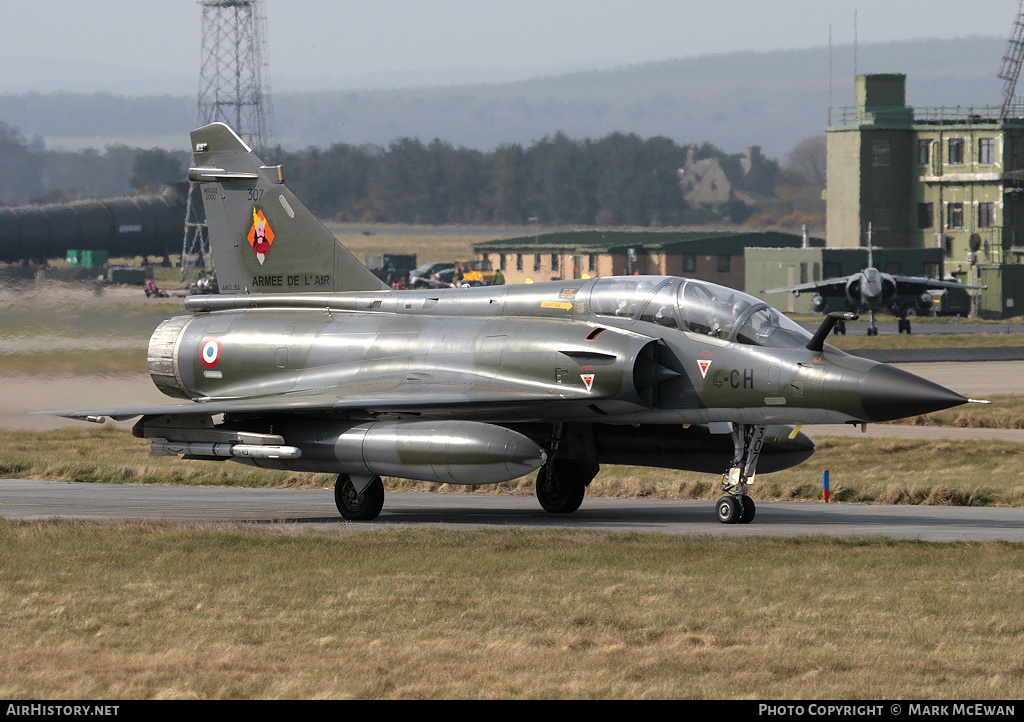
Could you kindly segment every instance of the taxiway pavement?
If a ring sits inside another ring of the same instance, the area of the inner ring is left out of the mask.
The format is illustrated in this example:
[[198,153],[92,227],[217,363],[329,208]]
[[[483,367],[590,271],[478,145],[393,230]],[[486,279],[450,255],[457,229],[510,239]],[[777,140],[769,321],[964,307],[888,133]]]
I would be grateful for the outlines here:
[[388,493],[382,514],[373,522],[347,522],[338,515],[331,490],[250,489],[141,485],[125,485],[0,479],[0,516],[11,519],[40,519],[56,517],[107,522],[142,520],[189,524],[252,524],[272,528],[307,528],[338,531],[385,530],[413,527],[464,529],[533,528],[565,528],[637,533],[698,534],[729,537],[822,535],[832,537],[885,537],[942,542],[959,541],[1024,541],[1024,508],[915,506],[758,501],[756,519],[748,525],[722,525],[716,519],[711,501],[588,498],[576,513],[569,515],[552,515],[543,511],[532,496],[398,492]]

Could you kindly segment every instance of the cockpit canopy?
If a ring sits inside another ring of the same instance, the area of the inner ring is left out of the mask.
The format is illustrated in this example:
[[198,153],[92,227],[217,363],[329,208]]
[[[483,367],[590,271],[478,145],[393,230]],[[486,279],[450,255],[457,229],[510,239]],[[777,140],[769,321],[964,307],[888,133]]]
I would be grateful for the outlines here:
[[778,348],[797,348],[806,346],[812,335],[768,304],[750,295],[718,285],[693,279],[639,276],[635,277],[605,277],[597,280],[591,289],[590,308],[596,315],[651,323],[692,333],[706,335],[737,343]]

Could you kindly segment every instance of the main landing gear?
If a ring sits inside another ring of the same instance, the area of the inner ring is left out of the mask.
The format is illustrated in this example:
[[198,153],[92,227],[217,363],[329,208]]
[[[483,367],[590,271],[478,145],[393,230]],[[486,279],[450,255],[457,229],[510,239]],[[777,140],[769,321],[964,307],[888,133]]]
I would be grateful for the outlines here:
[[375,519],[381,512],[384,502],[385,494],[381,476],[354,478],[341,473],[336,482],[334,492],[336,506],[341,514],[346,520],[355,521],[369,521]]
[[549,442],[550,452],[548,460],[538,472],[536,484],[536,496],[543,509],[549,513],[566,514],[574,512],[581,506],[587,487],[598,473],[599,466],[583,458],[574,458],[561,453],[563,442],[563,424],[558,423],[553,426],[552,436]]
[[580,506],[584,498],[586,489],[596,474],[591,473],[585,466],[568,459],[555,459],[542,466],[538,473],[536,487],[537,499],[546,512],[565,514],[575,512]]
[[753,500],[745,494],[745,487],[753,483],[756,472],[756,466],[764,440],[765,426],[759,425],[735,424],[731,433],[736,454],[722,481],[724,495],[716,502],[716,516],[721,523],[730,524],[746,524],[753,520],[756,510]]

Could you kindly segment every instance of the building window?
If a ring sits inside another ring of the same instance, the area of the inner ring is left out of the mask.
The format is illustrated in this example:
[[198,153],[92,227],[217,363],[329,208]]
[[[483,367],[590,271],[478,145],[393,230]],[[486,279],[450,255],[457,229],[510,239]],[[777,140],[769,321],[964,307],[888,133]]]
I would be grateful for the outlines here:
[[695,255],[691,254],[684,254],[683,257],[683,272],[688,273],[696,273],[696,259]]
[[978,163],[988,164],[995,163],[995,138],[981,138],[979,141]]
[[918,203],[918,229],[925,229],[932,228],[933,224],[933,203]]
[[842,268],[840,262],[834,261],[825,261],[823,264],[823,274],[825,278],[836,278],[842,276]]
[[963,207],[963,203],[949,203],[947,207],[947,228],[956,229],[962,229],[964,226]]
[[533,268],[534,272],[539,272],[541,269],[541,254],[534,254],[534,266]]
[[516,270],[521,272],[523,269],[523,254],[516,254]]
[[551,254],[551,268],[554,273],[559,271],[559,254]]
[[717,271],[720,273],[726,273],[730,272],[731,256],[727,254],[721,254],[717,256]]
[[889,139],[879,139],[872,142],[872,167],[889,167],[891,164],[891,144]]
[[588,259],[588,271],[592,272],[596,271],[597,267],[597,254],[589,254]]
[[995,226],[995,203],[991,202],[982,202],[978,204],[977,226],[980,228],[989,228]]
[[948,140],[948,164],[962,164],[964,161],[964,140],[961,138],[957,138]]
[[499,254],[499,267],[501,271],[506,271],[506,254]]
[[918,140],[918,165],[926,165],[930,163],[931,140]]

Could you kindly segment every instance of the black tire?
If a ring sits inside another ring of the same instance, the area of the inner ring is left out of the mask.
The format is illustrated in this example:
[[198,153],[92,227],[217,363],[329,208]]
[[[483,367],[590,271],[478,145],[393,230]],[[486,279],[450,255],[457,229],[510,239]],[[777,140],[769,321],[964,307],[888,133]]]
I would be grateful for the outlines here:
[[536,487],[536,493],[538,500],[546,512],[553,513],[568,514],[576,511],[580,506],[584,498],[588,479],[581,474],[575,472],[571,463],[564,462],[555,464],[553,469],[551,462],[542,466],[538,473]]
[[719,521],[724,524],[734,524],[739,523],[741,515],[741,509],[738,501],[733,495],[727,495],[720,498],[716,504],[716,515]]
[[748,496],[744,495],[742,498],[742,512],[738,523],[745,524],[750,523],[754,518],[756,511],[756,507],[753,500]]
[[385,495],[382,481],[379,476],[374,477],[362,493],[356,493],[355,488],[349,476],[343,474],[339,476],[336,482],[334,493],[336,505],[340,513],[346,520],[355,521],[369,521],[375,519],[380,513],[382,509]]

